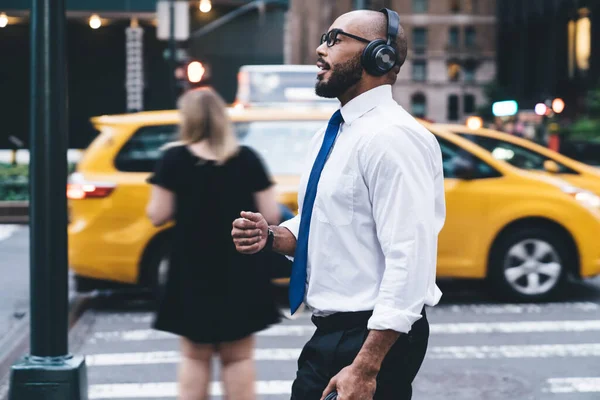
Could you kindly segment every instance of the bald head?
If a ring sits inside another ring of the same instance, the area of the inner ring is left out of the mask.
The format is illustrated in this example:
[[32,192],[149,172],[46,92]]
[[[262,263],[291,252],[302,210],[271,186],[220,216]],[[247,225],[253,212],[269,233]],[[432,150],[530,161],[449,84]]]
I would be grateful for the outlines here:
[[[379,11],[367,10],[355,10],[342,15],[338,18],[336,22],[340,22],[352,28],[359,35],[370,40],[373,40],[378,38],[387,40],[387,32],[388,22],[385,14]],[[407,55],[407,40],[403,27],[399,26],[395,44],[397,56],[397,62],[394,71],[397,74],[400,68],[405,62]]]

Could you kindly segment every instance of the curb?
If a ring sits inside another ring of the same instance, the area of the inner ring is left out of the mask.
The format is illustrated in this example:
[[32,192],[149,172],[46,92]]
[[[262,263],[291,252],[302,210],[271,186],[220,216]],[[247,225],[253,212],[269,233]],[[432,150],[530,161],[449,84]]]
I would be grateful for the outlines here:
[[[30,333],[29,329],[30,323],[30,318],[29,313],[14,325],[10,331],[0,340],[0,399],[4,399],[7,393],[4,393],[3,386],[7,386],[12,366],[29,351],[29,345]],[[94,297],[87,295],[72,295],[69,300],[68,320],[69,322],[69,333],[85,312],[93,303]]]

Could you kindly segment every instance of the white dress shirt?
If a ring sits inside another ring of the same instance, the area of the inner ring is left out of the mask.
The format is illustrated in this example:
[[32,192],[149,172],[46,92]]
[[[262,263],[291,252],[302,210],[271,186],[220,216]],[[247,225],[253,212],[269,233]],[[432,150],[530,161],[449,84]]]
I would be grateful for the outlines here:
[[[391,85],[384,85],[373,89],[353,99],[340,109],[344,119],[332,150],[320,177],[311,221],[308,246],[307,287],[305,302],[315,315],[322,316],[334,313],[373,310],[373,314],[368,323],[368,328],[375,330],[392,330],[408,334],[413,323],[421,318],[421,311],[424,305],[435,306],[442,295],[435,283],[438,235],[444,224],[445,216],[444,182],[441,152],[435,136],[420,124],[392,99]],[[299,214],[294,218],[283,223],[297,238],[304,197],[310,171],[322,143],[326,126],[313,137],[300,182],[298,194]]]

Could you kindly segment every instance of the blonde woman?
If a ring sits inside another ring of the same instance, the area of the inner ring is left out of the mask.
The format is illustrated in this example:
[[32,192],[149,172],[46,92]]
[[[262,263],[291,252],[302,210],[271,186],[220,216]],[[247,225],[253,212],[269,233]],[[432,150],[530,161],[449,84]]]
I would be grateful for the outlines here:
[[211,360],[214,354],[220,357],[222,365],[221,377],[227,398],[231,400],[255,400],[254,382],[255,374],[253,357],[254,341],[253,334],[278,321],[279,315],[271,295],[265,254],[243,255],[237,252],[231,238],[231,222],[239,217],[241,211],[251,209],[264,214],[271,225],[278,223],[280,218],[272,183],[260,159],[251,149],[238,145],[224,102],[212,89],[204,88],[186,92],[178,102],[181,117],[179,142],[168,145],[149,182],[153,185],[147,213],[154,225],[160,226],[171,220],[175,221],[173,243],[168,278],[159,305],[153,328],[181,335],[182,360],[179,371],[179,398],[186,400],[206,399],[211,378]]

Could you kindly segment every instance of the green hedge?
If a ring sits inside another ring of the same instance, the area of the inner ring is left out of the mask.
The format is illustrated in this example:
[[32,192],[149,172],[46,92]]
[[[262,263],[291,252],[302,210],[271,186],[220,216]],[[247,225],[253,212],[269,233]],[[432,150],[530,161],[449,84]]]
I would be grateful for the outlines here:
[[[0,163],[0,201],[23,201],[29,199],[29,165],[18,165],[14,166]],[[69,173],[73,172],[75,167],[74,165],[69,165]]]

